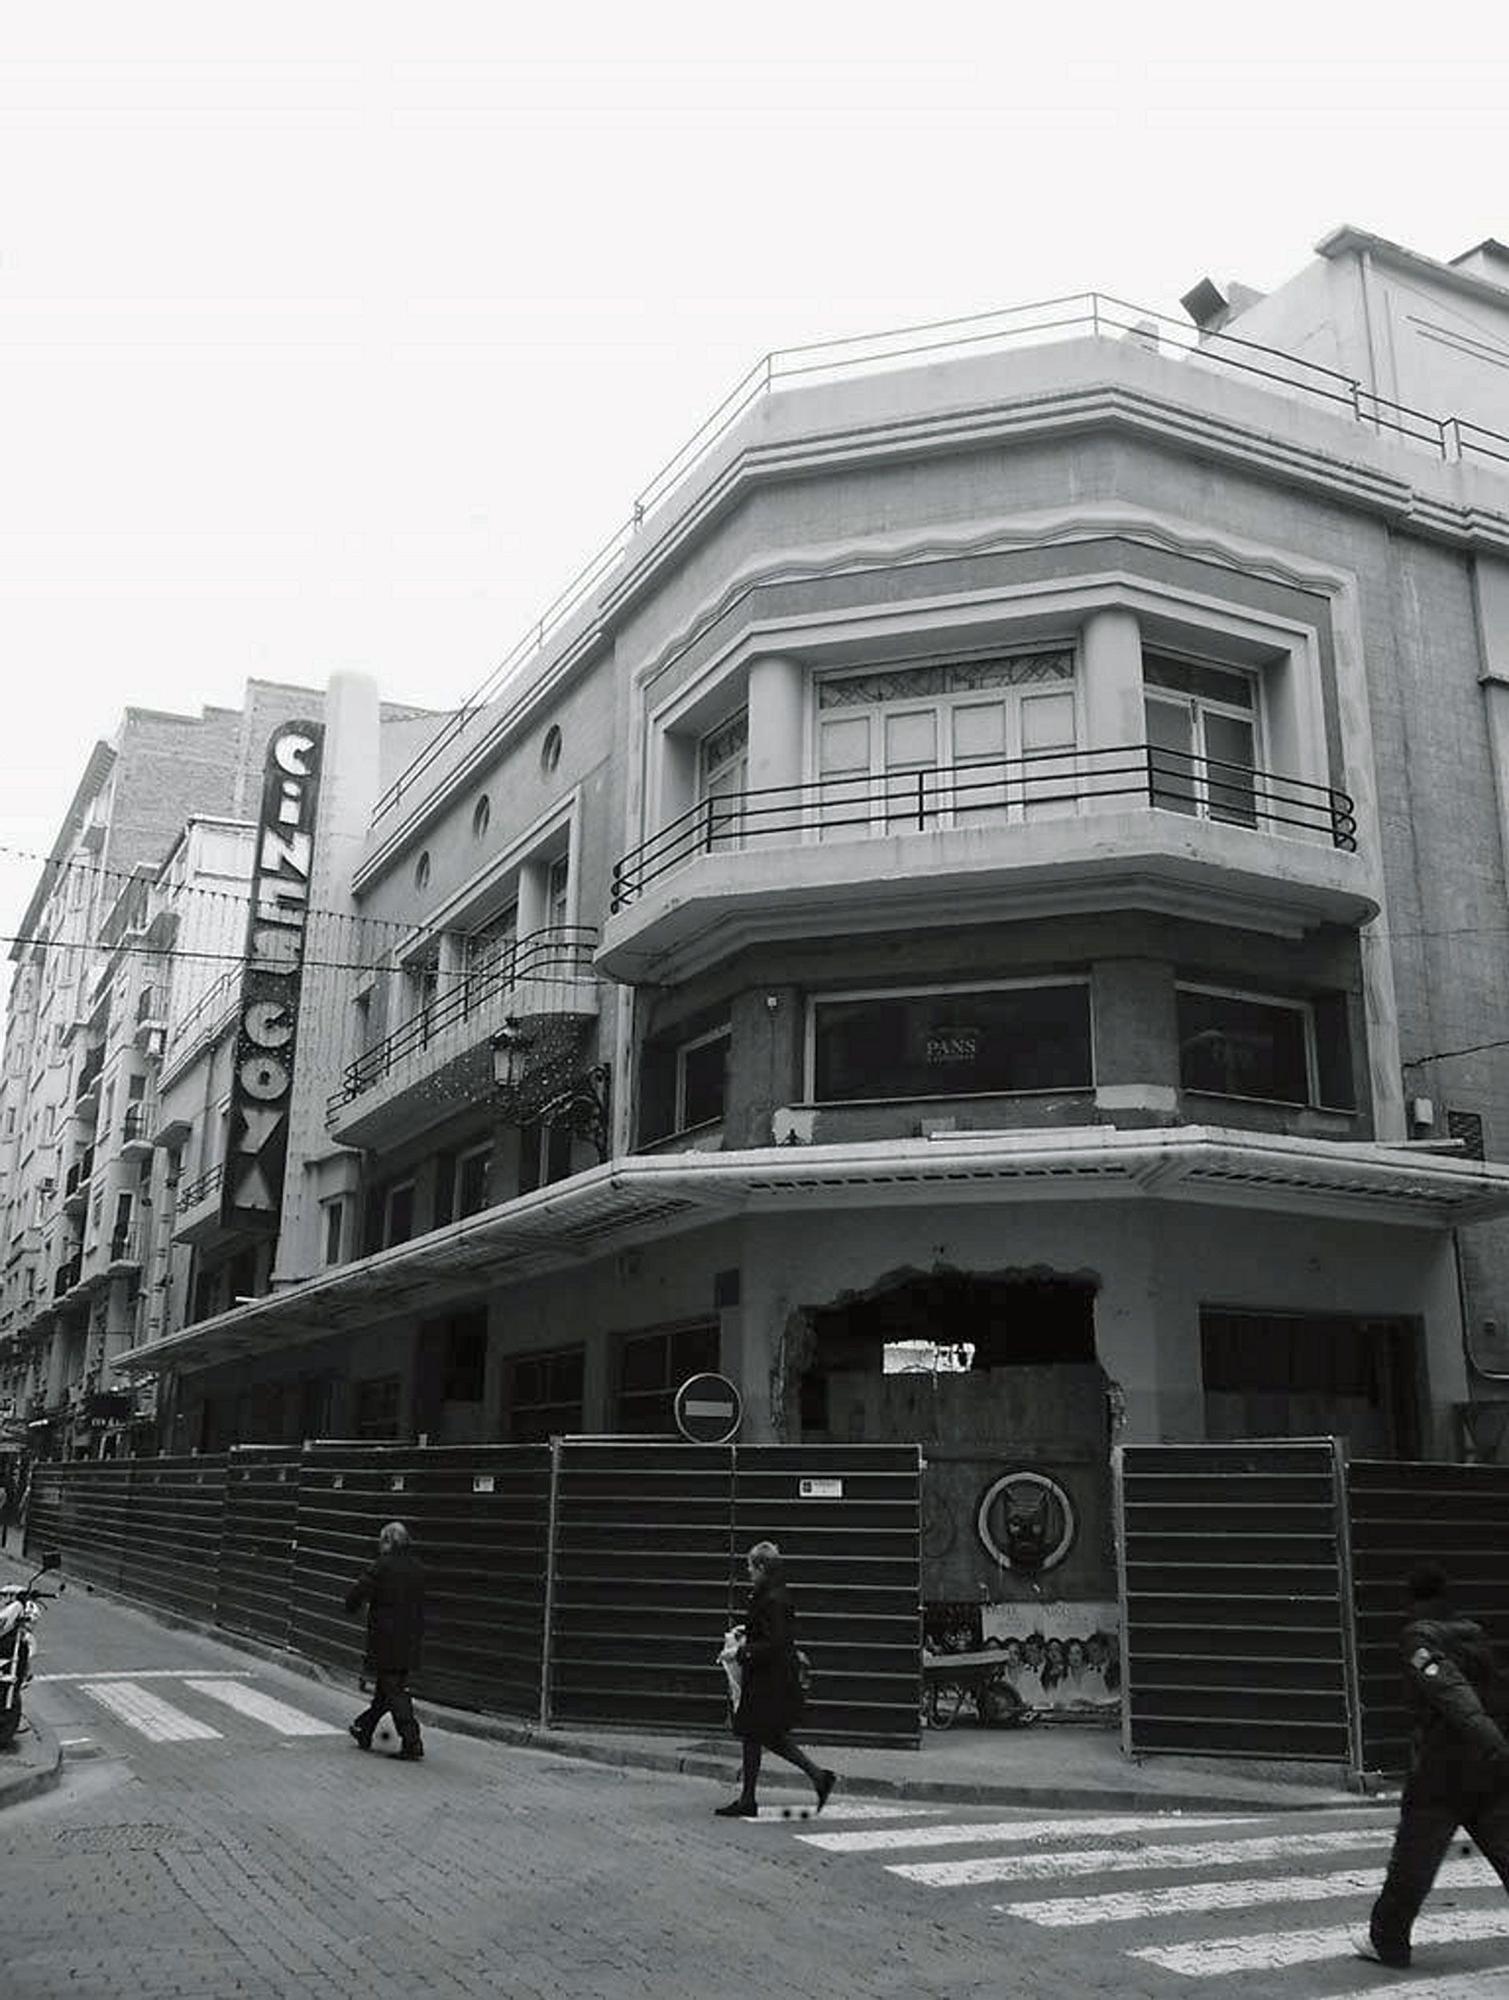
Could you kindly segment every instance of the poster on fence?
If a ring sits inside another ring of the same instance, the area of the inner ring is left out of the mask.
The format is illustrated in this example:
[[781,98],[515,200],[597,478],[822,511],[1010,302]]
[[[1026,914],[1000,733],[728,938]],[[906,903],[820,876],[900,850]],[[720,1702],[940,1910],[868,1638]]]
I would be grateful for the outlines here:
[[1115,1602],[1016,1602],[985,1603],[979,1608],[982,1643],[1002,1650],[1008,1678],[1028,1707],[1066,1711],[1114,1709],[1120,1705],[1119,1623]]

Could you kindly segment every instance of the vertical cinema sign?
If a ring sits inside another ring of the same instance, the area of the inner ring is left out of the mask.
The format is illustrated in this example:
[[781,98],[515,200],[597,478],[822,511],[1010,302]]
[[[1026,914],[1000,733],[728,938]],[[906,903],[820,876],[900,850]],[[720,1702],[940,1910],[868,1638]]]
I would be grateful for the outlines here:
[[226,1226],[276,1231],[279,1225],[287,1156],[314,835],[319,796],[324,731],[321,724],[299,721],[282,724],[269,742],[257,831],[220,1215]]

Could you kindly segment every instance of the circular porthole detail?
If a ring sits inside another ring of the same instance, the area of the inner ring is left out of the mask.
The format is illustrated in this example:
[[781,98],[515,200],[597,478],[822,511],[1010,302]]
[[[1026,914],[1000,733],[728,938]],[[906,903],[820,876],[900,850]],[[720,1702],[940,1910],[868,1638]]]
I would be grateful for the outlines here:
[[472,817],[472,828],[474,837],[480,839],[486,834],[490,823],[491,812],[490,797],[484,793],[477,798]]
[[562,734],[558,725],[552,723],[547,730],[543,739],[540,758],[542,770],[548,774],[554,772],[559,763],[562,749]]
[[416,888],[422,890],[426,887],[430,879],[431,867],[430,853],[426,850],[419,855],[415,867],[414,877]]

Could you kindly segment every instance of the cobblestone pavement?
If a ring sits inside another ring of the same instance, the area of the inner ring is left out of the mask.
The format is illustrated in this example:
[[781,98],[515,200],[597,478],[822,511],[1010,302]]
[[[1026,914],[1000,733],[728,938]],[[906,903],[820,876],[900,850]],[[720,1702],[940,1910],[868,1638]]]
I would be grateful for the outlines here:
[[[1311,2000],[1370,1991],[1386,1976],[1350,1958],[1346,1932],[1363,1918],[1388,1846],[1388,1807],[1259,1815],[1033,1812],[866,1799],[845,1787],[821,1821],[776,1815],[802,1791],[769,1786],[760,1824],[711,1817],[723,1794],[704,1780],[583,1763],[431,1728],[422,1764],[359,1752],[343,1733],[354,1699],[194,1635],[163,1632],[138,1614],[73,1597],[56,1621],[33,1703],[69,1749],[63,1786],[0,1814],[0,1995],[5,2000],[156,2000],[169,1995],[296,2000],[502,1995],[512,2000],[744,2000],[753,1991],[799,2000],[978,2000],[1008,1995],[1163,2000]],[[1419,1977],[1397,1987],[1418,2000],[1509,2000],[1509,1901],[1476,1861],[1454,1855],[1422,1929]]]

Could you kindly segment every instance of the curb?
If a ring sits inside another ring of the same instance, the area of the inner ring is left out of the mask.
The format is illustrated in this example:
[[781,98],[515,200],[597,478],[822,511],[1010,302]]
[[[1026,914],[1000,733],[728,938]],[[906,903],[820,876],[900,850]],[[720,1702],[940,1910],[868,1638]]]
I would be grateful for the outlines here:
[[57,1786],[62,1778],[63,1756],[60,1744],[49,1728],[32,1714],[23,1712],[20,1734],[13,1749],[0,1755],[0,1812]]

